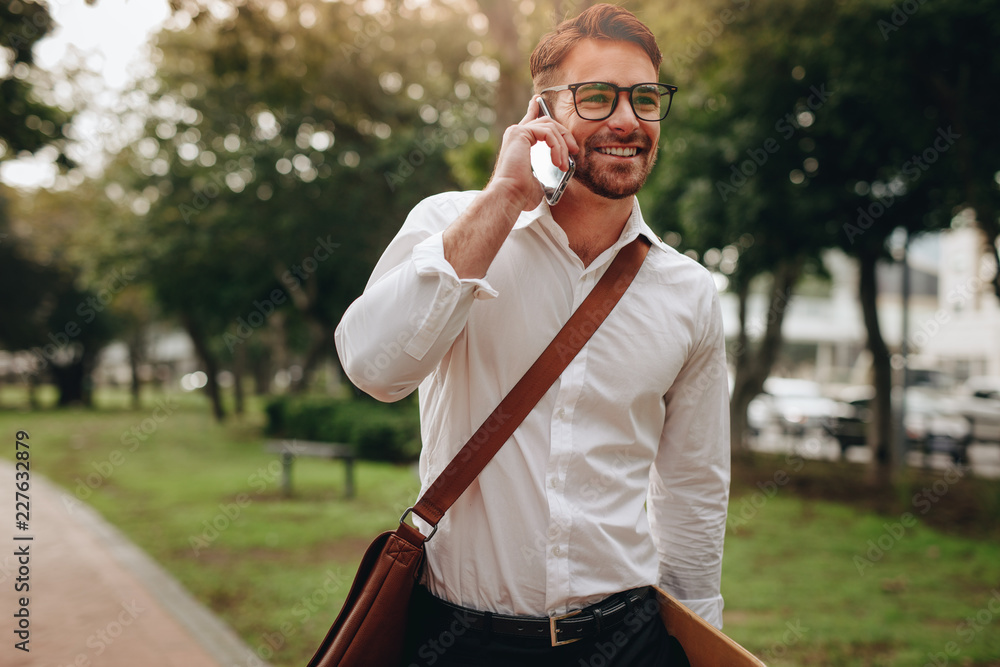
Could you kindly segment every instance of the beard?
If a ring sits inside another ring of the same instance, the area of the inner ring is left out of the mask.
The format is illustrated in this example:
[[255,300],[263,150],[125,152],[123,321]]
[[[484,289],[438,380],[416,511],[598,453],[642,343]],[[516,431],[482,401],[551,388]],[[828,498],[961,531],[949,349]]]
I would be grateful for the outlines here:
[[[593,135],[586,140],[581,156],[577,156],[574,178],[596,195],[613,200],[622,199],[635,195],[644,184],[656,161],[657,155],[651,140],[645,133],[638,130],[624,137],[609,135]],[[596,147],[610,143],[623,143],[640,147],[639,159],[631,162],[600,167],[590,158],[597,153]]]

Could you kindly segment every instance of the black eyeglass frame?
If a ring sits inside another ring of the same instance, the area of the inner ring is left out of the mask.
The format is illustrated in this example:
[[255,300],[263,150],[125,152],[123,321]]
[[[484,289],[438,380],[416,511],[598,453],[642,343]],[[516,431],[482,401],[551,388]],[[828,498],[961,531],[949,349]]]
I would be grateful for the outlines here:
[[[678,90],[678,86],[656,82],[644,82],[635,84],[631,86],[618,86],[612,83],[601,81],[589,81],[580,83],[568,84],[542,89],[539,93],[559,92],[569,90],[573,92],[574,110],[581,119],[589,121],[601,121],[610,117],[616,110],[621,92],[628,92],[629,104],[637,119],[647,122],[660,122],[666,118],[672,105],[673,96]],[[610,89],[614,89],[615,93],[609,112],[601,118],[587,118],[580,111],[577,105],[576,90],[580,87],[594,84],[600,84],[606,86]],[[664,95],[668,96],[668,105],[660,105],[664,110],[658,120],[643,119],[636,110],[633,101],[633,93],[635,89],[642,86],[654,86],[665,88],[667,92],[661,95],[661,100]]]

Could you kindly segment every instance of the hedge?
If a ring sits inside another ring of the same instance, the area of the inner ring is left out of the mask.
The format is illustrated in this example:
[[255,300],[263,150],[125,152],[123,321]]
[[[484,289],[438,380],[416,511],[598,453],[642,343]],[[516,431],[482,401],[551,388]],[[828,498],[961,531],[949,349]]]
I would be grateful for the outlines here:
[[319,397],[282,396],[270,401],[265,408],[267,416],[266,434],[271,437],[348,444],[353,446],[357,456],[362,459],[395,462],[412,462],[419,456],[420,446],[419,416],[416,401],[408,399],[395,404],[385,404],[366,399],[334,399]]

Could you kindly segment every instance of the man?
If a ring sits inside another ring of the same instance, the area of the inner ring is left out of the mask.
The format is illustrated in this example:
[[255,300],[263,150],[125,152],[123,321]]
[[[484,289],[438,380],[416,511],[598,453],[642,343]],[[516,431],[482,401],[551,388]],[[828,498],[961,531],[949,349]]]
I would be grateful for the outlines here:
[[[506,130],[491,180],[482,192],[444,193],[419,203],[380,260],[364,293],[346,313],[335,338],[346,373],[361,389],[386,402],[401,399],[419,386],[423,445],[419,471],[425,489],[535,360],[603,274],[620,248],[642,234],[652,245],[640,272],[612,313],[460,500],[449,510],[430,542],[406,665],[664,665],[671,647],[647,590],[658,584],[715,626],[721,627],[720,575],[729,481],[728,389],[721,317],[715,285],[705,269],[660,241],[644,222],[635,197],[656,160],[661,118],[668,111],[672,88],[656,84],[662,55],[649,29],[623,8],[598,4],[544,37],[530,59],[535,92],[544,95],[556,119],[544,118],[534,97],[523,120]],[[529,166],[529,148],[537,141],[547,142],[560,169],[574,156],[577,172],[559,203],[549,208]],[[534,634],[550,618],[578,612],[594,632],[566,646]],[[523,618],[524,635],[496,620],[507,616]]]

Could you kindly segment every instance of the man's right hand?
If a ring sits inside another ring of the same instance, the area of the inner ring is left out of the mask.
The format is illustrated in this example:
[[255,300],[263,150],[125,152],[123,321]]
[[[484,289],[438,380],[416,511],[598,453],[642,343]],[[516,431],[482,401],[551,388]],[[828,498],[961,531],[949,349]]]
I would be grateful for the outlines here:
[[525,115],[518,124],[511,126],[505,131],[494,171],[489,183],[473,204],[444,231],[443,242],[445,258],[452,264],[459,278],[483,278],[521,211],[531,210],[538,206],[544,195],[542,187],[533,174],[530,163],[530,149],[536,142],[543,141],[550,147],[553,163],[565,171],[569,166],[569,155],[578,153],[579,147],[571,132],[559,122],[542,114],[536,95],[532,96]]
[[541,186],[533,174],[530,162],[530,147],[542,140],[550,147],[553,163],[563,171],[569,169],[569,155],[578,153],[578,145],[571,132],[563,125],[542,113],[537,96],[532,95],[526,114],[518,124],[508,127],[504,135],[494,171],[486,190],[490,192],[491,186],[507,189],[507,195],[520,202],[520,210],[532,210],[539,204],[544,194]]

